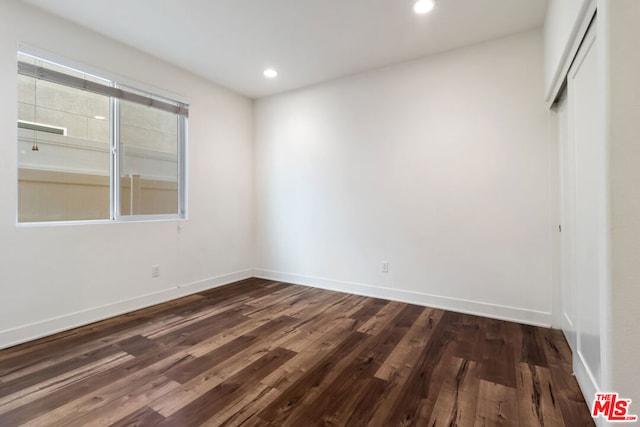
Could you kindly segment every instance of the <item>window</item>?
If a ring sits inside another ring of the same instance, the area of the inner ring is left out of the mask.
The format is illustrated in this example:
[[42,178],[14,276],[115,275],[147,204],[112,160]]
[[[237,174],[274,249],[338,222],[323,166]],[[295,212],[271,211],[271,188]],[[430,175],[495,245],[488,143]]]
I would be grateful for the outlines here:
[[18,66],[18,222],[29,222],[185,218],[185,152],[188,105],[154,95],[19,52]]

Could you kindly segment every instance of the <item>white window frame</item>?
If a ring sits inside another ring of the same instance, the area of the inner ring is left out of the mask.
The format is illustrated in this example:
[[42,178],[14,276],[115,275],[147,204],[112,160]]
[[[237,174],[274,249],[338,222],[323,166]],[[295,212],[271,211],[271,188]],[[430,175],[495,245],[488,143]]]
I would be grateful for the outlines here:
[[[90,67],[66,65],[72,63],[59,58],[49,60],[50,56],[19,46],[18,55],[23,55],[67,69],[96,77],[109,82],[113,88],[148,97],[152,106],[153,101],[175,105],[181,110],[185,110],[187,114],[177,114],[177,189],[178,205],[176,214],[143,214],[121,215],[120,190],[120,104],[120,99],[109,95],[110,111],[109,171],[110,195],[110,217],[106,219],[92,219],[84,220],[19,222],[18,205],[16,205],[16,223],[20,226],[36,226],[105,223],[174,220],[182,220],[187,219],[187,181],[188,110],[189,104],[178,96],[159,95],[157,90],[150,91],[141,84],[117,83],[127,79],[108,77],[107,73],[84,71],[80,68],[90,69]],[[16,185],[18,185],[18,180],[16,175]],[[65,85],[57,82],[55,84]]]

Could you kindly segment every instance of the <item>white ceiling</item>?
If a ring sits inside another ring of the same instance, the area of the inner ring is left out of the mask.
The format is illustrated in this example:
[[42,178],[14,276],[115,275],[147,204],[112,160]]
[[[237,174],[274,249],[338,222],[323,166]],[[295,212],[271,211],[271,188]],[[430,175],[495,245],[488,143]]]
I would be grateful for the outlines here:
[[[437,7],[429,14],[420,16],[412,13],[413,0],[54,0],[23,0],[29,3],[191,71],[205,78],[253,98],[260,97],[474,43],[542,26],[548,0],[437,0]],[[276,67],[280,76],[274,80],[266,80],[261,73],[267,67]]]

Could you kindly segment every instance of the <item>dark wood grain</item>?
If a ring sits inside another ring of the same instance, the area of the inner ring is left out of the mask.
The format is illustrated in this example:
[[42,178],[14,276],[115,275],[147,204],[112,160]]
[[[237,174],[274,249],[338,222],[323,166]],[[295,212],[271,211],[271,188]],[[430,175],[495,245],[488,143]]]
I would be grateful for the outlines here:
[[156,425],[163,421],[165,418],[145,405],[138,410],[134,412],[128,416],[119,420],[111,425],[113,427],[141,427],[149,425]]
[[67,426],[426,426],[586,426],[594,424],[571,370],[571,352],[559,331],[407,304],[252,278],[0,351],[0,426]]

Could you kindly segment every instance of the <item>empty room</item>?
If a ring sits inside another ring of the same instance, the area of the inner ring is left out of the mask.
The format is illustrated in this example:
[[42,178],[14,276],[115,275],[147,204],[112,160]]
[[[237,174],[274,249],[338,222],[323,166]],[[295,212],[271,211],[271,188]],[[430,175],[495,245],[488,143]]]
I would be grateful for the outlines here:
[[640,412],[640,383],[637,371],[640,313],[640,65],[640,0],[0,0],[0,197],[0,426],[584,426],[635,423]]

